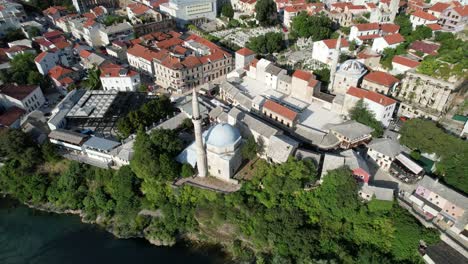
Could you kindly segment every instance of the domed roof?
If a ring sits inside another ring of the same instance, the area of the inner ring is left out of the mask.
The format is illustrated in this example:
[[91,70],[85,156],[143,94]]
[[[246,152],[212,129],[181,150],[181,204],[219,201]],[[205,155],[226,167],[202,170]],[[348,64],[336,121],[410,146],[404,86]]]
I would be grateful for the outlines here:
[[241,136],[237,128],[234,127],[229,124],[225,123],[220,123],[215,126],[211,129],[210,130],[207,136],[206,144],[211,145],[217,147],[223,147],[228,146],[234,144],[239,140],[240,140]]
[[348,60],[346,61],[340,65],[339,70],[341,72],[345,72],[348,74],[356,75],[360,75],[366,72],[367,70],[364,64],[360,62],[357,60]]

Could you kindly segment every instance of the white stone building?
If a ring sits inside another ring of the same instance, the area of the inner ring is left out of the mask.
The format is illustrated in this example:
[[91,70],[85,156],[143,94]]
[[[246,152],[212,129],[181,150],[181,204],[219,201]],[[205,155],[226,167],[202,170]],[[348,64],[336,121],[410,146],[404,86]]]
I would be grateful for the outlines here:
[[35,59],[35,63],[38,70],[42,75],[47,75],[50,70],[55,66],[56,66],[59,60],[59,58],[57,54],[53,52],[41,52]]
[[116,90],[120,92],[133,92],[137,91],[141,83],[140,76],[138,72],[131,70],[127,69],[122,66],[114,64],[108,64],[100,67],[101,73],[100,79],[102,84],[102,88],[105,90]]
[[389,94],[395,91],[397,86],[400,81],[395,77],[388,73],[379,71],[373,71],[365,76],[363,81],[361,85],[361,88],[383,94]]
[[[324,64],[329,65],[333,62],[333,58],[338,55],[337,54],[336,48],[337,40],[335,39],[329,39],[325,40],[322,40],[314,42],[313,46],[312,55],[312,59],[319,61]],[[342,38],[340,48],[340,52],[349,52],[349,44],[347,40]]]
[[416,68],[418,65],[419,67],[420,62],[410,59],[406,57],[397,55],[392,59],[392,65],[393,67],[392,72],[396,74],[400,74],[404,73],[409,70]]
[[434,16],[426,12],[418,10],[410,15],[410,20],[412,24],[413,30],[418,26],[423,25],[436,24],[438,21],[437,17]]
[[169,0],[169,2],[161,4],[159,7],[161,12],[165,13],[175,18],[178,25],[184,25],[188,23],[192,23],[196,24],[210,20],[215,20],[217,12],[217,0]]
[[235,69],[243,69],[251,63],[255,57],[256,54],[251,50],[247,48],[242,48],[237,51],[236,50],[235,61]]
[[399,155],[402,151],[400,144],[396,141],[386,138],[378,138],[372,140],[367,146],[368,150],[367,153],[367,157],[373,161],[377,165],[384,170],[387,171],[389,170],[392,163],[397,155]]
[[367,109],[369,109],[374,115],[377,120],[381,122],[383,126],[387,127],[392,119],[393,114],[397,103],[395,100],[378,93],[372,91],[368,91],[354,87],[350,87],[345,95],[344,104],[343,110],[344,114],[348,114],[350,109],[354,107],[358,101],[362,99]]
[[374,39],[372,46],[372,50],[376,51],[374,52],[382,53],[384,49],[388,48],[392,48],[393,49],[404,42],[405,40],[403,36],[402,36],[398,33],[394,34],[388,35],[381,37]]
[[466,6],[459,6],[449,9],[444,10],[440,16],[439,23],[440,24],[442,25],[442,29],[449,31],[455,32],[459,32],[463,30],[466,26],[468,22],[468,6],[464,5]]
[[45,99],[40,87],[37,85],[23,85],[7,84],[3,84],[0,88],[0,106],[6,109],[15,106],[20,108],[24,110],[29,113],[39,108],[45,103]]

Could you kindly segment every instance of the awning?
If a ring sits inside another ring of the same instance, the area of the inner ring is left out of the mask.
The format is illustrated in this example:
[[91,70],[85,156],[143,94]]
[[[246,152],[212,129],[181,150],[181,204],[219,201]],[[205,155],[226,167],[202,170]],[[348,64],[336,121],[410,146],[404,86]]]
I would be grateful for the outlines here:
[[424,205],[422,209],[426,212],[427,212],[434,216],[437,216],[439,212],[433,208],[428,205]]
[[411,201],[420,207],[424,205],[424,202],[415,196],[413,195],[412,194],[409,198]]
[[396,156],[396,159],[402,163],[403,165],[414,173],[417,174],[421,173],[423,170],[423,168],[407,157],[401,153],[400,154]]

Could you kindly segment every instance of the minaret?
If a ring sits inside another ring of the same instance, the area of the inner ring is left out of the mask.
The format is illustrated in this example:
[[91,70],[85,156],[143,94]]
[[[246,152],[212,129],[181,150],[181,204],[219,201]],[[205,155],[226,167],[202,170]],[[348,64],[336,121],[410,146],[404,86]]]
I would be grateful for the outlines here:
[[203,141],[202,130],[201,121],[202,123],[199,107],[198,97],[196,89],[194,87],[193,91],[192,102],[192,121],[194,125],[195,140],[197,153],[197,159],[198,177],[205,177],[207,174],[207,158],[205,148]]
[[341,41],[341,34],[340,34],[337,40],[336,46],[335,49],[334,58],[332,58],[332,64],[330,70],[330,77],[329,90],[332,94],[333,93],[334,87],[335,75],[339,59],[340,55]]

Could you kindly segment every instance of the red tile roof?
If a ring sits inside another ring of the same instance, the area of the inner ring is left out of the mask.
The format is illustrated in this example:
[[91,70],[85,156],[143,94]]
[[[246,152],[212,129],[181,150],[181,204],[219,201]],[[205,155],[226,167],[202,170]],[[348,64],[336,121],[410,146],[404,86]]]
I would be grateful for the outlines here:
[[249,49],[244,47],[245,48],[242,48],[235,52],[238,54],[243,56],[247,56],[255,54],[252,50]]
[[250,64],[250,66],[254,67],[255,69],[256,67],[256,66],[259,60],[257,59],[253,59]]
[[364,40],[375,39],[380,37],[380,35],[378,34],[374,34],[370,35],[366,35],[358,36],[358,38],[364,41]]
[[370,8],[372,9],[377,8],[376,4],[374,3],[367,3],[364,5],[366,5]]
[[441,13],[442,12],[448,8],[449,6],[450,8],[450,4],[441,2],[438,2],[435,4],[430,8],[429,7],[429,11],[433,11]]
[[368,74],[364,77],[365,80],[381,85],[388,87],[390,87],[394,85],[396,83],[400,80],[390,74],[383,72],[379,71],[375,71]]
[[126,69],[122,66],[116,64],[110,63],[100,67],[101,73],[100,77],[131,77],[136,75],[139,73],[138,72],[131,70],[127,70],[126,74],[125,76],[121,76],[120,74],[121,70],[122,70]]
[[356,24],[355,26],[357,27],[358,31],[363,31],[378,30],[380,27],[378,23],[367,23],[365,24]]
[[425,25],[428,27],[432,30],[435,31],[441,30],[443,28],[438,24],[437,24],[433,23],[435,24],[431,24]]
[[134,56],[143,58],[148,61],[152,61],[153,59],[157,57],[157,53],[139,44],[137,44],[127,50],[128,53]]
[[411,68],[415,68],[415,67],[419,66],[420,62],[412,60],[408,58],[401,56],[395,56],[392,61],[392,63],[395,63],[403,65]]
[[463,17],[468,16],[468,6],[464,5],[466,6],[461,7],[461,6],[453,8],[453,10],[459,14],[459,15]]
[[69,42],[65,41],[61,41],[54,44],[58,49],[63,49],[71,46],[71,44]]
[[143,4],[139,3],[133,3],[126,6],[136,15],[141,15],[151,9],[147,6]]
[[35,89],[39,87],[40,86],[34,85],[21,85],[9,84],[5,84],[0,86],[0,93],[16,99],[18,100],[22,100],[31,94]]
[[404,37],[398,33],[394,34],[391,34],[384,37],[383,37],[386,42],[390,45],[391,45],[404,42]]
[[82,58],[88,58],[92,53],[89,51],[84,49],[80,51],[79,56]]
[[292,121],[294,121],[297,116],[297,112],[294,111],[286,107],[275,102],[267,99],[263,106],[265,108],[271,111],[288,119]]
[[312,78],[313,80],[313,74],[309,72],[302,70],[295,70],[295,71],[292,76],[303,80],[307,82],[309,82]]
[[15,46],[14,46],[10,48],[3,50],[7,53],[14,53],[27,50],[33,50],[32,48],[25,46],[21,45],[17,45]]
[[434,16],[426,12],[419,10],[415,12],[410,15],[413,16],[417,17],[430,21],[437,21],[437,18]]
[[65,76],[63,75],[65,75],[69,74],[73,72],[73,70],[69,69],[59,65],[58,65],[49,70],[49,75],[52,79],[59,80]]
[[46,32],[43,34],[43,38],[44,36],[45,38],[50,40],[51,39],[57,38],[58,37],[63,36],[63,33],[61,31],[57,30],[53,30],[53,31]]
[[0,126],[4,126],[8,127],[10,126],[23,115],[27,112],[26,111],[18,107],[14,106],[8,109],[2,114],[0,116]]
[[438,44],[423,42],[425,41],[415,41],[410,45],[409,49],[422,52],[426,54],[435,55],[437,54],[437,50],[438,50],[440,46]]
[[[322,40],[329,49],[335,49],[338,41],[336,40],[338,39],[325,39],[327,40]],[[341,48],[346,47],[350,46],[349,45],[348,41],[345,39],[341,39]]]
[[35,62],[39,62],[38,63],[46,57],[49,53],[47,52],[42,52],[35,58]]
[[47,15],[54,15],[59,12],[62,11],[66,11],[66,7],[62,6],[52,6],[48,8],[43,11],[44,14]]
[[384,106],[388,106],[396,103],[396,100],[393,99],[381,94],[371,91],[369,91],[362,89],[354,87],[350,87],[347,92],[347,94],[356,97],[363,99],[367,99]]
[[397,33],[399,31],[400,27],[399,25],[393,24],[383,24],[379,26],[381,27],[379,28],[383,31],[381,32],[390,33]]

